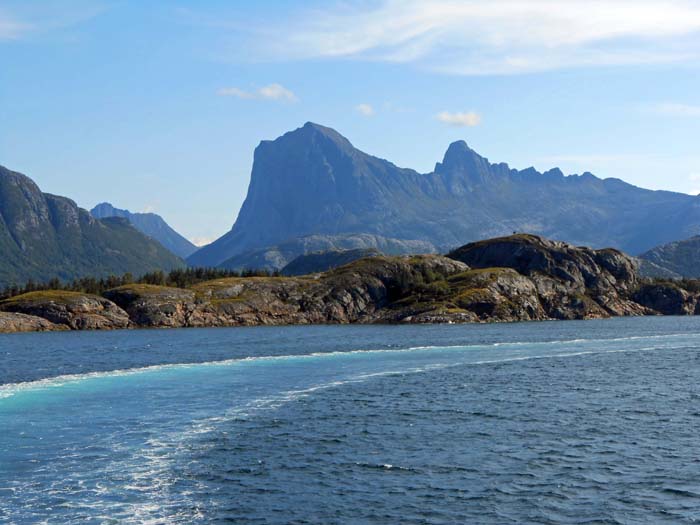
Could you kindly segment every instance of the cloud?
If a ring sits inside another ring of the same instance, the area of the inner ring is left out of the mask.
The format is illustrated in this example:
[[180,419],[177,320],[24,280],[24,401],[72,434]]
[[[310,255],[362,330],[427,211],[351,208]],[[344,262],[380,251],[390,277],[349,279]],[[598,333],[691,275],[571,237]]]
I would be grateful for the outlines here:
[[76,0],[67,6],[59,2],[39,3],[21,2],[16,4],[12,10],[0,7],[0,42],[4,40],[15,40],[24,39],[77,25],[87,21],[99,15],[109,8],[101,2]]
[[460,112],[452,113],[445,111],[436,114],[437,120],[453,126],[464,127],[473,127],[479,125],[481,122],[481,116],[474,112]]
[[661,103],[651,108],[653,112],[660,115],[676,117],[700,117],[700,106],[689,105],[678,103]]
[[20,38],[31,29],[31,25],[17,21],[17,20],[7,13],[0,11],[0,40],[15,40]]
[[277,83],[274,83],[251,91],[247,91],[234,87],[221,88],[216,92],[220,96],[230,96],[242,99],[258,99],[277,100],[289,102],[298,102],[298,97],[292,91]]
[[372,2],[337,3],[328,8],[299,12],[295,22],[272,28],[270,33],[257,35],[249,49],[256,49],[260,58],[277,60],[335,58],[414,64],[424,68],[448,73],[469,75],[526,73],[574,67],[691,62],[700,62],[700,3],[693,0],[479,0],[380,0]]
[[299,100],[294,93],[286,88],[279,84],[274,83],[267,86],[263,87],[258,90],[259,95],[264,98],[268,99],[279,100],[283,100],[291,102],[295,102]]
[[700,172],[695,173],[691,173],[688,177],[689,184],[686,193],[693,195],[700,195]]
[[357,112],[366,117],[370,117],[374,115],[375,111],[373,107],[369,104],[363,103],[359,104],[358,104],[355,108]]

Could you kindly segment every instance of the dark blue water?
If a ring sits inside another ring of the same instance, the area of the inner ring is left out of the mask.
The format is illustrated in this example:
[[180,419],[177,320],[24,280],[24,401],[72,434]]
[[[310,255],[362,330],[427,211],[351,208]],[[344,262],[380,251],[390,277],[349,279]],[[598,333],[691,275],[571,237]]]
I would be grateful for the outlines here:
[[700,519],[700,319],[667,317],[499,325],[306,327],[23,334],[0,337],[0,523],[429,523],[574,523],[579,524],[692,523]]

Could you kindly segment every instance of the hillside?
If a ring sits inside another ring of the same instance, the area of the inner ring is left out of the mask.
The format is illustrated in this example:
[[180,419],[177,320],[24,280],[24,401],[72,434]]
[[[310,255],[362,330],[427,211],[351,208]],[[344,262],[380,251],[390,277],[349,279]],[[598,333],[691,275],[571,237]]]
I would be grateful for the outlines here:
[[694,236],[684,240],[676,241],[659,246],[645,252],[638,257],[642,260],[642,274],[649,276],[672,278],[700,278],[700,236]]
[[184,266],[184,262],[157,243],[136,230],[125,219],[113,218],[102,220],[96,219],[68,198],[42,193],[36,184],[28,177],[0,166],[0,275],[0,287],[23,283],[30,279],[37,281],[45,281],[55,277],[64,280],[87,275],[97,277],[130,272],[136,275],[160,269],[167,270]]

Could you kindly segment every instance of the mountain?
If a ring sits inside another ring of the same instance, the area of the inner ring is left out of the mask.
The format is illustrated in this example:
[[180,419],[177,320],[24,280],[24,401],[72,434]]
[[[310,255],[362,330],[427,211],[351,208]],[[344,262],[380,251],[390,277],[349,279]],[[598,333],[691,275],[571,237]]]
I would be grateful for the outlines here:
[[678,193],[641,189],[617,179],[600,179],[589,173],[566,176],[557,168],[541,173],[532,168],[516,170],[503,163],[493,164],[460,141],[453,143],[431,173],[421,174],[360,151],[335,130],[312,123],[307,124],[272,141],[264,141],[256,148],[248,194],[232,230],[188,258],[191,265],[212,266],[244,253],[263,249],[309,235],[341,236],[367,234],[404,241],[426,242],[443,252],[470,241],[519,232],[530,232],[576,244],[597,247],[612,246],[631,253],[639,253],[663,243],[700,233],[700,198]]
[[101,219],[111,217],[119,217],[126,218],[137,230],[154,239],[175,255],[184,259],[193,254],[198,248],[192,243],[169,226],[160,215],[152,213],[133,213],[127,210],[116,208],[109,203],[105,202],[97,205],[89,212],[96,218]]
[[641,268],[641,273],[646,276],[670,278],[700,278],[700,236],[694,236],[688,239],[669,243],[656,247],[641,254],[638,258],[642,261]]
[[362,249],[342,250],[334,250],[308,253],[297,257],[281,269],[281,274],[285,276],[293,276],[306,275],[314,273],[324,272],[350,263],[357,260],[369,257],[380,256],[383,254],[372,248],[360,248]]
[[136,230],[125,219],[113,218],[102,220],[96,219],[68,198],[42,193],[38,186],[28,177],[0,166],[0,272],[0,286],[23,283],[28,280],[43,281],[56,277],[63,280],[86,276],[97,277],[128,272],[136,275],[159,269],[168,270],[184,266],[184,262],[157,243]]

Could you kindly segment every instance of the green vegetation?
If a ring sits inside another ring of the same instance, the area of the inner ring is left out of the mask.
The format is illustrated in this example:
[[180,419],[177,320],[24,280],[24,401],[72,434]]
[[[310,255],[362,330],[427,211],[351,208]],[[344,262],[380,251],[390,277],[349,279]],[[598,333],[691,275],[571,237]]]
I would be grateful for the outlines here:
[[496,281],[500,275],[514,272],[507,268],[487,268],[483,269],[472,269],[446,277],[429,270],[414,276],[414,284],[407,289],[411,292],[395,302],[396,308],[411,305],[419,308],[431,309],[446,311],[456,311],[473,310],[475,306],[483,302],[491,302],[493,295],[488,289],[488,285]]
[[49,302],[60,303],[69,303],[85,296],[84,293],[62,290],[42,290],[25,293],[2,301],[3,305],[21,304],[41,304]]
[[73,292],[87,294],[101,295],[108,290],[127,285],[144,285],[165,286],[177,288],[188,288],[202,282],[230,278],[272,277],[279,274],[262,271],[247,270],[240,272],[215,268],[189,268],[187,269],[176,269],[167,273],[160,271],[147,273],[135,279],[131,273],[126,273],[121,276],[111,276],[99,279],[91,277],[76,279],[69,282],[63,282],[55,278],[40,284],[30,280],[23,286],[8,286],[0,294],[0,300],[39,291],[54,291]]

